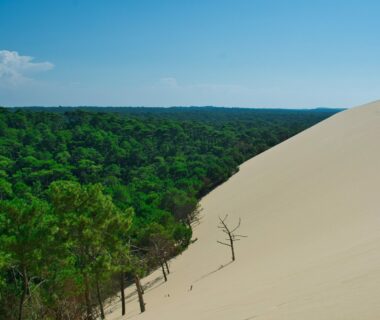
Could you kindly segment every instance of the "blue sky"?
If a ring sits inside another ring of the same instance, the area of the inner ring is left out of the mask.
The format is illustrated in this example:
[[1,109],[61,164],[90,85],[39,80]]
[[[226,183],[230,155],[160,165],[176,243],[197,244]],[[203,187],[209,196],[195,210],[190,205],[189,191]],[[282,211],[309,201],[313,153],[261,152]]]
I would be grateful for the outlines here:
[[0,105],[127,105],[142,106],[204,105],[255,107],[281,107],[292,108],[326,106],[337,107],[349,107],[380,98],[380,1],[353,0],[250,0],[154,0],[75,0],[0,0]]

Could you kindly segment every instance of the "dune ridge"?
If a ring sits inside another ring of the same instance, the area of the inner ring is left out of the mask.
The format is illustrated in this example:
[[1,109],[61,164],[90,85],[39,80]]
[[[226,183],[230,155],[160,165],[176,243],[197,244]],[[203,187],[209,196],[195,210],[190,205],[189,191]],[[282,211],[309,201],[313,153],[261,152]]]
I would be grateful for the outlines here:
[[[194,228],[194,238],[198,239],[186,252],[171,261],[171,272],[168,283],[162,283],[158,270],[143,280],[144,284],[153,283],[144,296],[148,310],[140,316],[135,295],[129,298],[126,318],[140,319],[191,320],[215,319],[226,320],[271,319],[317,319],[380,319],[380,100],[372,103],[339,113],[290,139],[242,164],[239,172],[213,191],[202,200],[202,222]],[[242,218],[241,233],[249,236],[236,244],[237,261],[229,264],[230,254],[227,247],[218,245],[216,241],[224,238],[218,227],[218,216],[229,214],[228,222],[232,225]],[[119,303],[116,299],[108,309],[107,319],[123,319],[120,315]],[[134,288],[127,288],[125,293],[130,294]]]

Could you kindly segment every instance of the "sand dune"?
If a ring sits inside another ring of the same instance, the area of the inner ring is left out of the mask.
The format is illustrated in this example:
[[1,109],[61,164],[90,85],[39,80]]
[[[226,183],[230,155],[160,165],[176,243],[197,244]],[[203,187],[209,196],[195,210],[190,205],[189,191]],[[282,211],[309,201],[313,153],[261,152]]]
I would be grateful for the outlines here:
[[[143,281],[152,285],[145,295],[148,310],[140,316],[135,296],[129,299],[126,318],[141,319],[190,320],[216,319],[220,320],[277,319],[306,320],[319,319],[380,319],[380,101],[336,114],[330,118],[243,164],[238,173],[203,199],[201,204],[204,209],[202,223],[195,228],[194,238],[199,238],[188,250],[171,262],[172,273],[167,284],[158,278],[161,273],[155,272]],[[229,265],[230,253],[227,247],[218,245],[216,241],[222,238],[221,232],[217,229],[218,217],[228,213],[231,225],[242,219],[241,233],[249,236],[236,245],[237,260]],[[109,310],[108,319],[121,319],[119,304],[116,300]]]

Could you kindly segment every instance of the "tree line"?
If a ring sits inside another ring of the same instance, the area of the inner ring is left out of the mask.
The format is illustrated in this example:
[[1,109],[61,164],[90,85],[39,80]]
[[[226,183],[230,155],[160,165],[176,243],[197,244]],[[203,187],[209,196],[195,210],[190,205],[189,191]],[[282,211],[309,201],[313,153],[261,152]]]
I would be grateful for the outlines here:
[[187,247],[191,238],[191,223],[196,215],[199,199],[238,170],[238,164],[329,116],[336,111],[268,111],[204,108],[150,110],[122,108],[116,113],[102,109],[91,110],[52,108],[44,110],[36,109],[15,109],[0,108],[0,317],[6,319],[93,319],[98,316],[104,318],[104,300],[120,291],[123,314],[126,310],[124,291],[126,285],[135,283],[141,311],[145,311],[144,290],[139,279],[159,266],[166,281],[170,272],[168,261]]

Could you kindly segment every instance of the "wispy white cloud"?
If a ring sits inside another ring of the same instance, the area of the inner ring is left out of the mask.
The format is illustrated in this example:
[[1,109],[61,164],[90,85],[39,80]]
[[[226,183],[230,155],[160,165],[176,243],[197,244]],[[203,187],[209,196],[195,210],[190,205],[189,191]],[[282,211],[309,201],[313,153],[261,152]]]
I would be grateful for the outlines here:
[[0,84],[16,86],[31,80],[30,76],[36,73],[50,70],[55,66],[49,62],[34,62],[34,58],[29,56],[21,56],[18,52],[14,51],[4,50],[0,50]]

